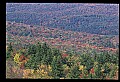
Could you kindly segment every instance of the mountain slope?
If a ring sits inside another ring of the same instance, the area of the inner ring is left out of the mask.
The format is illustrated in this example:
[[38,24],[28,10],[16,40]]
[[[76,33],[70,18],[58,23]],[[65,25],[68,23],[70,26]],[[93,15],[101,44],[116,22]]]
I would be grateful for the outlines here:
[[85,51],[89,48],[90,49],[96,49],[101,51],[102,50],[108,50],[106,51],[111,50],[109,51],[113,50],[113,51],[117,49],[115,48],[119,48],[119,41],[118,36],[104,35],[100,35],[87,33],[83,32],[67,31],[56,28],[52,28],[41,26],[32,26],[20,23],[16,23],[8,22],[7,25],[7,30],[6,28],[7,36],[7,42],[14,42],[14,45],[17,45],[16,48],[18,45],[18,43],[21,47],[23,44],[23,46],[36,43],[37,41],[42,42],[46,42],[53,47],[60,48],[58,49],[69,51],[74,50],[72,51],[78,52]]
[[95,34],[112,35],[119,35],[119,11],[118,13],[119,5],[117,4],[85,4],[79,3],[81,4],[72,3],[68,3],[44,4],[17,4],[7,3],[6,8],[6,16],[8,21],[11,21],[22,22],[26,24],[35,25],[42,25],[47,26],[53,28],[59,28],[63,27],[65,31],[66,30],[69,30],[81,32],[85,32]]

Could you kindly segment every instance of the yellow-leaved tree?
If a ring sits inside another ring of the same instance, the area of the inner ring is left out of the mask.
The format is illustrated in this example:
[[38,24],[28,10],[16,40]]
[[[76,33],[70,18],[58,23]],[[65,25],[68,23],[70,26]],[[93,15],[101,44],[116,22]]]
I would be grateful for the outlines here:
[[20,55],[21,54],[17,53],[16,54],[14,57],[14,62],[18,64],[20,66],[22,62],[19,61]]
[[22,72],[25,72],[23,74],[23,78],[30,78],[35,79],[39,78],[40,79],[52,79],[54,77],[50,76],[50,74],[52,70],[51,66],[49,65],[42,65],[44,64],[40,65],[39,69],[36,70],[32,69],[26,69]]

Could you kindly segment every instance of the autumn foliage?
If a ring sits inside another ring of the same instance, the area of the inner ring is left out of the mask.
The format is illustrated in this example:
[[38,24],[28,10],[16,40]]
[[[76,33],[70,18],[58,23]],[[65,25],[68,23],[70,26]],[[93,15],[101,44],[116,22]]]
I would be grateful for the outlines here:
[[[118,51],[114,53],[107,52],[93,53],[92,51],[88,53],[85,53],[78,55],[66,53],[67,52],[61,53],[58,49],[52,48],[50,48],[46,43],[42,44],[38,43],[28,49],[24,50],[20,50],[15,53],[15,51],[13,56],[11,53],[11,59],[13,58],[15,65],[14,68],[11,64],[11,66],[7,72],[8,73],[7,77],[11,77],[9,73],[13,74],[13,76],[17,75],[18,77],[25,78],[31,78],[38,79],[36,78],[47,79],[85,79],[83,78],[92,79],[118,79],[118,58]],[[32,50],[34,51],[34,55],[33,53],[28,55],[27,53],[30,52],[26,50]],[[19,77],[19,73],[21,74]],[[12,60],[7,60],[10,61]],[[9,66],[8,63],[7,65]],[[9,70],[10,72],[8,72]],[[11,68],[11,71],[10,70]]]

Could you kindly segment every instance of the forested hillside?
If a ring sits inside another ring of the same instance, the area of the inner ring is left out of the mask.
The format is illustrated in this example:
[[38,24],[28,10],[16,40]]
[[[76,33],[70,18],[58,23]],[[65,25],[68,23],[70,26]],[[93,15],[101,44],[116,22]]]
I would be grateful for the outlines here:
[[23,48],[16,51],[12,46],[11,43],[8,45],[7,50],[7,59],[6,66],[7,72],[6,77],[9,78],[32,78],[37,79],[35,78],[44,79],[86,79],[118,79],[118,62],[119,54],[117,50],[116,53],[106,52],[108,51],[106,51],[98,53],[95,51],[83,53],[78,55],[73,53],[69,54],[63,53],[61,53],[58,49],[49,47],[46,43],[41,44],[41,43],[38,42],[37,44],[33,44],[28,46],[27,48]]
[[70,3],[56,4],[20,4],[13,4],[8,3],[6,6],[6,16],[8,21],[22,22],[23,23],[33,25],[41,25],[48,26],[52,28],[61,28],[61,27],[66,30],[69,30],[81,32],[85,32],[95,34],[115,35],[117,35],[119,34],[119,20],[118,5],[116,4],[112,5],[108,4],[104,5],[104,4],[75,4]]
[[[17,45],[23,46],[36,43],[38,41],[42,42],[46,42],[52,46],[53,46],[62,50],[69,52],[72,50],[76,52],[82,52],[90,49],[94,50],[93,49],[100,51],[116,51],[117,48],[119,48],[119,36],[111,35],[100,35],[80,32],[68,31],[63,30],[59,29],[46,27],[42,26],[32,26],[20,23],[7,22],[7,26],[6,30],[7,34],[7,42],[14,42],[15,45]],[[19,46],[15,46],[17,47]]]
[[54,3],[48,4],[36,3],[32,4],[26,3],[7,3],[6,6],[6,78],[15,79],[15,78],[30,79],[88,79],[111,80],[118,80],[119,66],[119,14],[118,10],[119,6],[118,4],[104,4],[70,3]]
[[26,25],[27,24],[8,22],[7,20],[7,26],[6,31],[7,35],[6,36],[7,44],[6,48],[7,50],[6,54],[7,60],[6,64],[7,70],[7,78],[28,78],[55,79],[83,79],[87,78],[96,79],[117,79],[118,77],[118,59],[119,54],[118,50],[119,46],[119,42],[118,37],[114,36],[99,35],[84,33],[68,31],[66,31],[58,29],[53,29],[46,27],[41,26],[41,27]]

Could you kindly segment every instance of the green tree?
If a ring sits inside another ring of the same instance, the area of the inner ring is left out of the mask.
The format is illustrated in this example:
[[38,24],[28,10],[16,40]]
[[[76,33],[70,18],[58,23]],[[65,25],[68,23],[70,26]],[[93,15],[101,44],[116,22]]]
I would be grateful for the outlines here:
[[28,55],[35,54],[36,54],[36,45],[32,44],[28,47],[28,52],[27,53]]
[[42,54],[42,63],[44,64],[48,64],[46,65],[51,64],[53,56],[52,54],[52,50],[45,42],[42,46],[42,52],[41,50]]
[[49,48],[47,51],[46,62],[47,66],[48,64],[51,65],[53,58],[52,51],[53,50]]
[[[30,68],[34,68],[37,69],[38,67],[38,65],[43,64],[47,64],[48,65],[49,64],[50,65],[52,61],[53,57],[52,55],[52,51],[50,47],[49,49],[49,47],[45,42],[42,46],[39,42],[38,44],[34,46],[36,50],[34,51],[37,53],[31,53],[29,61],[27,62],[25,66]],[[31,48],[30,47],[30,49],[31,49]],[[33,49],[34,49],[34,48],[33,47]]]
[[11,57],[11,53],[13,52],[13,48],[11,43],[10,43],[7,48],[6,57],[7,59]]
[[94,63],[94,59],[92,58],[90,54],[84,53],[86,54],[82,54],[80,58],[80,61],[82,65],[86,66],[86,69],[89,70],[93,67]]
[[58,49],[54,48],[52,50],[52,55],[55,56],[61,55],[60,51]]
[[96,57],[96,61],[101,64],[105,63],[106,59],[105,61],[106,58],[104,53],[102,52],[100,53],[98,53]]
[[67,78],[76,79],[80,79],[80,73],[81,75],[82,71],[80,71],[78,66],[74,65],[76,66],[71,67],[70,69],[69,76],[68,74]]
[[54,55],[53,60],[51,64],[52,68],[52,76],[56,79],[60,79],[58,78],[64,77],[64,72],[62,71],[64,71],[61,60],[61,56],[55,56]]
[[111,54],[110,58],[110,62],[115,64],[119,64],[119,52],[118,51],[115,53]]
[[101,70],[102,64],[98,64],[100,63],[96,64],[94,68],[95,72],[95,74],[94,78],[99,78],[97,79],[101,78],[102,74]]
[[37,57],[36,55],[37,59],[38,57],[37,61],[41,62],[42,59],[44,54],[43,55],[43,50],[42,46],[38,41],[36,49],[36,53]]
[[37,70],[35,69],[39,68],[38,64],[39,66],[39,62],[37,60],[38,56],[37,58],[35,54],[32,54],[30,57],[30,58],[26,64],[25,62],[25,67],[28,68]]

